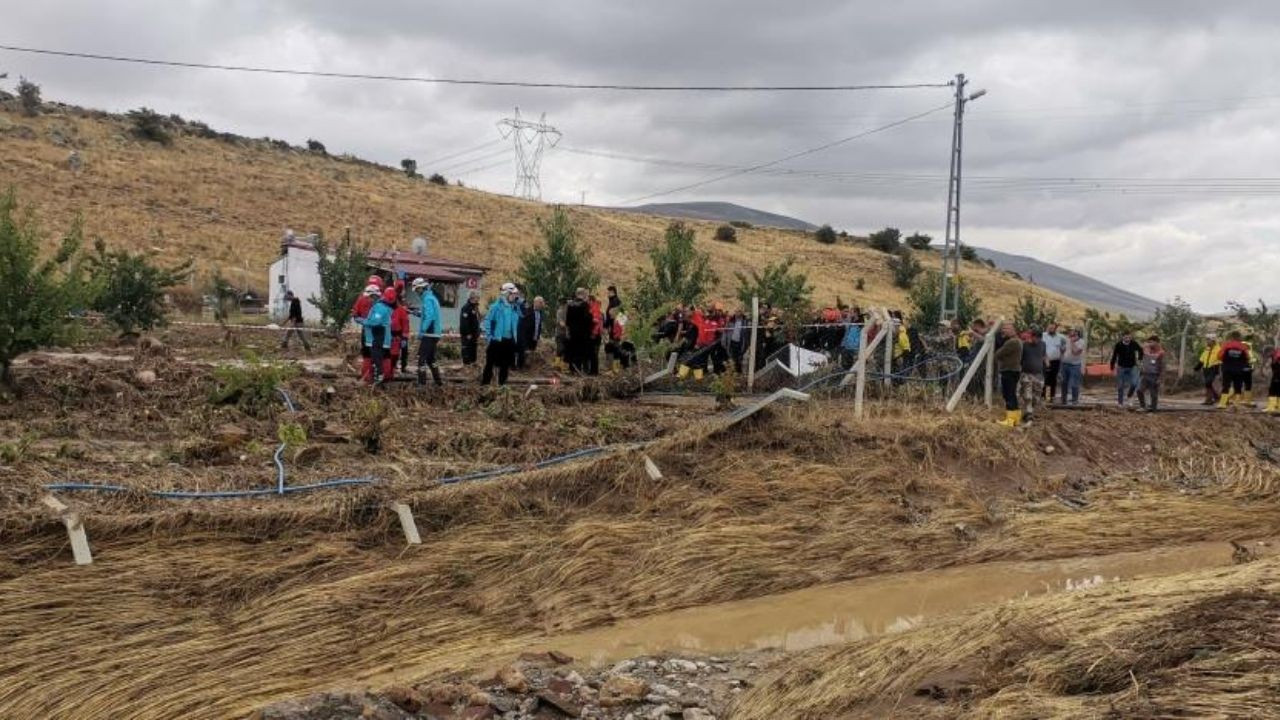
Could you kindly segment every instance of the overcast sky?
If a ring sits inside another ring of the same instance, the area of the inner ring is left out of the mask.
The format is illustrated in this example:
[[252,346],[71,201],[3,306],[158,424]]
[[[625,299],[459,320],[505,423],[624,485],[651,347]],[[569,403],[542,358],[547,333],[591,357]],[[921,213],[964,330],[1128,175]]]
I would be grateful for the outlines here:
[[[985,0],[913,2],[702,0],[695,2],[592,0],[421,2],[193,0],[16,2],[0,3],[0,44],[199,62],[398,75],[621,84],[849,84],[945,82],[961,71],[989,94],[968,106],[965,140],[964,242],[1045,259],[1162,301],[1181,294],[1202,311],[1218,311],[1226,299],[1280,298],[1280,197],[1222,185],[1153,192],[1132,180],[1280,177],[1280,2]],[[113,110],[145,106],[205,121],[221,131],[325,143],[330,152],[349,152],[394,165],[405,157],[478,187],[510,194],[515,181],[509,143],[495,143],[438,163],[432,160],[498,140],[497,122],[518,106],[527,117],[542,114],[563,132],[562,147],[547,152],[541,172],[544,200],[619,205],[722,174],[671,162],[739,166],[769,161],[947,104],[950,89],[809,93],[652,93],[472,87],[262,75],[117,64],[0,52],[0,71],[40,83],[46,98]],[[888,225],[942,237],[951,126],[950,109],[779,166],[824,174],[746,174],[647,201],[726,200],[863,233]],[[1104,192],[1087,182],[1068,188],[1025,178],[1115,178]],[[583,154],[574,150],[659,159],[661,164]]]

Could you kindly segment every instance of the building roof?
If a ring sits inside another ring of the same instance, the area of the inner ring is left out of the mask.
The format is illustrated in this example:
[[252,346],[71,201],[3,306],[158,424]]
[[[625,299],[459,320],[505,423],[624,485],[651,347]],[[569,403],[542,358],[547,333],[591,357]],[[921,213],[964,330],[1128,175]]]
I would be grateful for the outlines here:
[[[403,272],[410,276],[427,278],[434,281],[449,282],[462,282],[469,278],[482,275],[490,268],[480,265],[441,257],[402,251],[382,251],[369,251],[368,256],[368,264],[384,271],[395,272]],[[315,248],[312,244],[302,239],[295,238],[282,243],[282,248],[291,248],[315,252]]]

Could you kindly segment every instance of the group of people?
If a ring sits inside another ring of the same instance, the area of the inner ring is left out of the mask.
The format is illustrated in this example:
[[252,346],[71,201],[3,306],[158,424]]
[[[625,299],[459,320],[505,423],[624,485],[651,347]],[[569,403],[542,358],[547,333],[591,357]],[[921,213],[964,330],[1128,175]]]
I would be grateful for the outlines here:
[[[378,385],[393,379],[397,366],[403,374],[407,372],[411,324],[403,279],[388,287],[379,275],[371,275],[362,293],[354,302],[351,313],[352,320],[361,327],[361,377],[366,383]],[[417,372],[417,383],[424,386],[428,371],[435,385],[440,386],[443,382],[436,360],[436,350],[443,333],[439,301],[427,280],[418,277],[411,285],[412,291],[420,295],[420,307],[412,312],[419,316]]]
[[[1253,380],[1256,364],[1269,361],[1271,378],[1268,393],[1267,413],[1280,413],[1280,347],[1270,349],[1265,358],[1258,358],[1251,343],[1238,331],[1229,332],[1226,342],[1220,342],[1216,334],[1207,335],[1195,369],[1202,373],[1205,392],[1204,405],[1217,405],[1225,409],[1234,403],[1252,405]],[[1217,388],[1221,378],[1221,391]]]
[[603,303],[586,288],[578,287],[571,298],[563,298],[557,310],[556,363],[558,368],[579,374],[595,376],[600,374],[600,357],[602,346],[611,372],[630,368],[637,361],[636,346],[625,336],[629,320],[623,309],[622,301],[615,285],[607,288],[607,300]]

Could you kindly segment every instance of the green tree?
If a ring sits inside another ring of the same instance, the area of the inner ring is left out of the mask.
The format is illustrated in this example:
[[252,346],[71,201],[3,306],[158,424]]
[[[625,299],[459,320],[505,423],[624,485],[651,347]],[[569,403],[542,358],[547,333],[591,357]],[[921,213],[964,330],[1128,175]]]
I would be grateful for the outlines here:
[[1257,309],[1251,309],[1243,303],[1233,300],[1226,303],[1227,308],[1239,322],[1245,326],[1262,341],[1268,342],[1274,339],[1280,328],[1280,312],[1274,309],[1268,308],[1266,303],[1259,299]]
[[368,279],[368,257],[366,248],[352,239],[349,233],[331,250],[323,236],[317,237],[314,243],[318,259],[318,271],[320,283],[320,295],[310,297],[308,301],[321,311],[322,323],[329,332],[336,334],[349,320],[352,303],[362,291]]
[[[927,271],[922,279],[918,280],[909,291],[909,298],[913,307],[911,323],[921,329],[931,329],[936,327],[941,319],[941,274],[935,271]],[[962,324],[967,325],[982,315],[981,300],[962,278],[955,279],[957,294],[957,318]]]
[[556,206],[548,220],[539,219],[537,225],[543,237],[543,244],[522,254],[520,267],[516,274],[517,279],[529,297],[541,296],[554,307],[566,298],[572,297],[578,287],[593,288],[599,281],[598,273],[592,268],[590,251],[581,243],[576,229],[564,208]]
[[833,228],[829,225],[825,224],[815,231],[815,239],[822,244],[835,244],[837,241],[837,235]]
[[1018,297],[1013,308],[1011,320],[1019,330],[1034,328],[1038,328],[1042,330],[1048,325],[1057,321],[1058,309],[1046,299],[1037,297],[1033,292],[1027,291]]
[[909,247],[900,247],[896,253],[887,259],[887,265],[893,277],[894,286],[904,289],[909,289],[917,278],[923,271],[923,267]]
[[901,245],[901,233],[897,228],[887,227],[879,231],[870,234],[868,241],[869,246],[884,253],[896,253]]
[[932,240],[931,236],[917,232],[905,238],[904,243],[910,248],[914,250],[925,250],[929,248]]
[[1185,330],[1189,341],[1189,347],[1194,347],[1197,339],[1201,337],[1205,319],[1191,308],[1190,304],[1179,296],[1176,297],[1157,310],[1152,322],[1153,328],[1165,343],[1176,343],[1169,346],[1175,348]]
[[795,259],[790,256],[775,264],[769,264],[759,271],[752,271],[750,276],[740,272],[735,273],[738,281],[737,298],[746,307],[750,307],[753,297],[758,297],[761,303],[770,305],[785,312],[798,307],[809,307],[814,287],[808,284],[807,274],[799,270],[793,270]]
[[17,91],[23,114],[30,117],[34,117],[38,115],[42,106],[41,91],[40,86],[22,77],[17,86]]
[[649,252],[652,269],[648,272],[642,272],[636,279],[635,306],[643,315],[668,304],[679,303],[687,305],[700,303],[719,280],[711,268],[709,254],[696,250],[694,229],[678,221],[669,225],[665,232],[663,242],[655,244]]
[[0,383],[12,387],[11,367],[13,360],[20,355],[43,346],[65,343],[73,337],[76,327],[69,314],[83,298],[84,283],[79,261],[82,238],[79,222],[75,223],[60,243],[53,256],[41,261],[39,257],[43,239],[33,216],[28,212],[19,212],[15,193],[11,189],[0,197]]
[[133,134],[140,139],[156,142],[168,146],[172,141],[165,118],[149,108],[143,107],[127,113],[133,127]]
[[109,250],[99,238],[94,245],[94,251],[87,263],[93,300],[91,308],[99,312],[124,335],[150,330],[165,322],[165,290],[182,283],[190,274],[193,263],[189,260],[172,267],[163,267],[153,264],[149,256],[141,253],[134,254],[122,249]]
[[215,320],[225,326],[237,306],[239,294],[238,290],[222,275],[220,270],[215,270],[210,282],[208,290],[213,303],[213,308]]
[[729,224],[724,224],[717,228],[714,236],[717,241],[729,243],[734,243],[737,241],[736,230],[734,226]]

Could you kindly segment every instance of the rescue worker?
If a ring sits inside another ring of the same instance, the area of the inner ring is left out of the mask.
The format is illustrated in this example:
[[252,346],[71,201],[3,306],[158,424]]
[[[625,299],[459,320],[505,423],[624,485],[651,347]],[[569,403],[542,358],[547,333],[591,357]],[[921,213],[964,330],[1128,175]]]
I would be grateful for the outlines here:
[[629,369],[635,358],[636,354],[634,344],[626,340],[625,336],[627,321],[627,317],[620,306],[614,306],[607,309],[607,314],[609,333],[609,340],[605,347],[606,356],[612,358],[610,372],[615,374],[621,370]]
[[365,381],[374,385],[381,385],[383,381],[383,372],[386,367],[385,361],[389,356],[391,344],[391,318],[396,300],[396,294],[394,288],[388,288],[382,292],[380,301],[375,302],[362,322],[364,341],[370,352],[370,375]]
[[[1161,379],[1165,370],[1165,352],[1159,340],[1158,336],[1152,335],[1146,341],[1142,358],[1139,384],[1137,392],[1140,408],[1145,411],[1157,412],[1160,386]],[[1152,398],[1149,406],[1146,399],[1148,392]]]
[[[376,303],[380,290],[379,286],[373,283],[369,283],[353,305],[351,316],[352,321],[359,325],[363,326],[365,320]],[[366,339],[366,334],[362,331],[360,335],[361,367],[361,378],[365,383],[372,382],[373,376],[372,368],[371,351]]]
[[506,385],[510,368],[513,363],[516,343],[518,339],[518,330],[520,315],[516,306],[517,294],[516,286],[511,283],[503,283],[499,296],[491,303],[482,325],[482,333],[487,343],[486,350],[486,359],[482,374],[481,385],[488,385],[492,379],[496,368],[499,387]]
[[1022,343],[1015,330],[1012,322],[1005,322],[1001,327],[994,359],[1000,382],[1001,393],[1005,403],[1006,418],[998,423],[1007,427],[1016,427],[1021,423],[1022,412],[1019,408],[1017,387],[1022,371]]
[[459,322],[459,329],[461,348],[461,358],[464,366],[474,365],[477,361],[477,353],[481,332],[481,317],[478,291],[472,290],[469,294],[467,301],[460,311]]
[[1243,342],[1241,333],[1237,331],[1232,331],[1219,350],[1219,356],[1223,380],[1223,390],[1219,402],[1219,408],[1226,408],[1232,404],[1232,398],[1238,396],[1243,397],[1245,383],[1252,361],[1249,347]]
[[604,314],[600,301],[594,296],[589,296],[587,303],[591,318],[590,342],[586,349],[589,354],[586,361],[588,375],[595,376],[599,374],[599,360],[604,334]]
[[1272,414],[1280,413],[1280,347],[1277,347],[1272,350],[1270,358],[1270,364],[1271,378],[1268,393],[1268,402],[1265,412]]
[[398,283],[399,287],[392,289],[396,297],[391,316],[391,338],[390,357],[385,361],[384,381],[391,381],[394,377],[397,365],[401,367],[403,372],[406,361],[402,355],[407,352],[407,339],[410,329],[410,317],[408,309],[403,299],[403,283]]
[[426,382],[426,374],[428,369],[436,387],[442,386],[442,378],[436,363],[436,350],[442,334],[442,324],[439,301],[428,281],[423,278],[413,280],[412,289],[420,295],[419,326],[419,339],[416,378],[418,387],[424,386]]
[[393,354],[399,361],[400,373],[407,373],[407,369],[409,345],[409,337],[411,326],[407,304],[406,284],[403,275],[395,279],[393,286],[397,294],[398,308],[403,308],[402,317],[402,323],[403,331],[393,349]]
[[1220,373],[1221,365],[1220,355],[1221,347],[1216,334],[1210,332],[1206,337],[1204,347],[1199,356],[1195,370],[1202,374],[1205,392],[1205,398],[1201,405],[1215,405],[1219,400],[1220,394],[1214,385]]
[[574,297],[568,303],[565,314],[567,362],[571,371],[584,375],[588,370],[589,355],[593,328],[593,320],[588,303],[589,292],[584,288],[577,288]]
[[1114,346],[1109,362],[1109,367],[1115,372],[1117,389],[1117,406],[1125,407],[1126,396],[1131,396],[1136,389],[1138,381],[1139,368],[1142,358],[1142,347],[1133,340],[1132,333],[1126,331],[1119,342]]
[[856,362],[860,353],[862,334],[862,318],[858,309],[854,308],[849,310],[845,317],[845,327],[840,346],[840,358],[841,366],[847,370],[852,368]]

